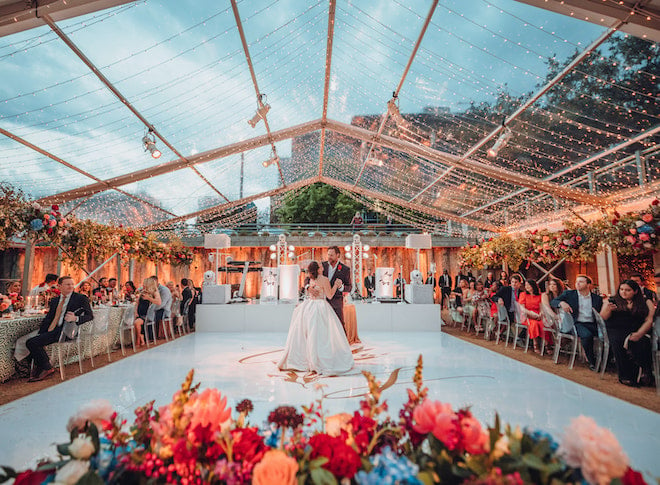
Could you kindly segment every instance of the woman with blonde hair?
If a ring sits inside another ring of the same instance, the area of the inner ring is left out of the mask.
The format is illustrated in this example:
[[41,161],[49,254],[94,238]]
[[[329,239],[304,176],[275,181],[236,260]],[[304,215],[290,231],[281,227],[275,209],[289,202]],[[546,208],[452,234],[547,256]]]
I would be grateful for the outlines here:
[[138,345],[141,346],[145,345],[145,338],[142,332],[142,328],[147,316],[150,305],[153,304],[157,306],[161,304],[160,294],[158,290],[157,282],[152,278],[144,278],[143,285],[139,292],[139,299],[137,305],[135,305],[135,316],[134,325],[138,339]]

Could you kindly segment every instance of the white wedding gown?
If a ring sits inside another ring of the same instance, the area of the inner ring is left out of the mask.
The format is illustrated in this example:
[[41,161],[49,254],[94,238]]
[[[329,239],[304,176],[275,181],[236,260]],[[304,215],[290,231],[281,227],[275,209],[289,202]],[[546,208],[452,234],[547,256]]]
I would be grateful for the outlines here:
[[325,298],[309,298],[295,308],[292,317],[286,344],[284,355],[278,364],[280,370],[314,371],[319,374],[332,375],[348,372],[355,365],[352,354],[347,338],[340,321],[332,308]]

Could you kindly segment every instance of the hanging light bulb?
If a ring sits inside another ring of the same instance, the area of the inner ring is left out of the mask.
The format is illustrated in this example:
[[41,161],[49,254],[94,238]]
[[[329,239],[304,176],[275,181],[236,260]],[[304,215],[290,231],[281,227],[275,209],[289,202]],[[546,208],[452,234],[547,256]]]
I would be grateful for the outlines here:
[[156,148],[156,140],[153,132],[150,128],[144,136],[142,140],[144,150],[150,152],[151,156],[155,159],[160,157],[162,153]]
[[397,98],[393,97],[392,99],[388,101],[387,105],[389,114],[395,122],[398,128],[402,128],[409,129],[411,124],[406,120],[403,117],[400,113],[399,109],[396,103]]
[[492,158],[496,156],[501,149],[506,145],[512,136],[512,131],[506,126],[504,130],[500,135],[495,143],[492,148],[487,151],[487,155]]

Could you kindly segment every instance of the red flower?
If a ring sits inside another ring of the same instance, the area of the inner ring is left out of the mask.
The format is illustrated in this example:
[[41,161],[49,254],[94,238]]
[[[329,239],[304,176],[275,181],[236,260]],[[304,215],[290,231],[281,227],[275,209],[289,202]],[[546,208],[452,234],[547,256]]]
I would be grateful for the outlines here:
[[59,206],[55,204],[56,205],[52,205],[52,207],[51,207],[53,211],[59,211]]
[[15,477],[14,485],[39,485],[44,482],[47,477],[55,472],[55,470],[47,470],[37,471],[27,470],[20,473]]
[[651,205],[654,206],[656,206],[660,204],[660,200],[656,198],[657,199],[654,199]]
[[329,461],[322,466],[329,471],[339,479],[346,478],[352,478],[361,466],[361,461],[357,452],[345,442],[345,438],[341,436],[334,438],[324,433],[320,433],[312,437],[309,442],[312,448],[311,458],[314,459],[321,456],[328,458]]
[[239,428],[231,431],[233,439],[233,460],[237,462],[250,463],[250,468],[260,461],[267,449],[264,443],[264,438],[257,433],[257,427],[251,428]]
[[129,237],[133,237],[134,235],[134,233],[133,232],[129,232],[128,235]]
[[629,466],[625,473],[621,479],[623,485],[647,485],[641,473],[632,469]]
[[363,416],[356,411],[351,421],[353,435],[359,453],[366,454],[369,444],[370,443],[376,428],[376,421],[369,417]]

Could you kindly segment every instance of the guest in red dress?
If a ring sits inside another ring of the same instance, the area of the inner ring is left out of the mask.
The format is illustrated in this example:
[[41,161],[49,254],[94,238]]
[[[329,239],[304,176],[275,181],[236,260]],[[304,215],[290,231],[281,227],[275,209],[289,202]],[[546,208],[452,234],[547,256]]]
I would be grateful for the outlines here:
[[543,324],[541,318],[541,295],[537,282],[532,279],[528,279],[525,283],[525,292],[521,293],[518,300],[519,304],[523,307],[523,314],[527,317],[524,323],[528,328],[529,336],[533,341],[534,351],[539,354],[541,353],[541,338],[549,338],[545,335]]

